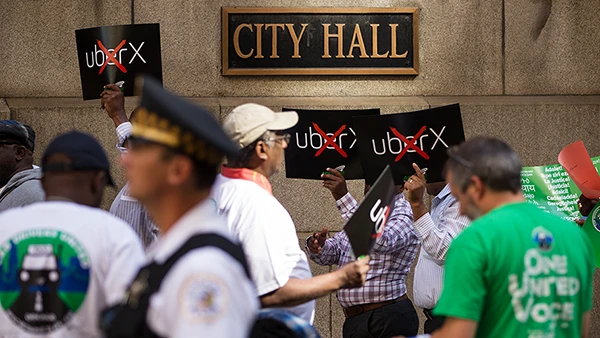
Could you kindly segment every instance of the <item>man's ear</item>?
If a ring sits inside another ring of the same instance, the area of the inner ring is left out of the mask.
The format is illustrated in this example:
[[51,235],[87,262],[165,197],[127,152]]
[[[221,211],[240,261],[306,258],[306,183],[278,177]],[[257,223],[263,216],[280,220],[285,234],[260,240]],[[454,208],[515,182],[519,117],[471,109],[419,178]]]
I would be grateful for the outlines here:
[[26,157],[28,151],[25,147],[20,145],[16,145],[14,148],[15,156],[16,161],[18,162],[22,160]]
[[185,185],[189,180],[193,174],[194,166],[192,160],[182,155],[178,155],[170,159],[167,168],[166,173],[167,183],[173,186],[178,186]]
[[262,160],[267,160],[268,158],[268,151],[267,153],[268,147],[266,143],[262,141],[258,141],[255,148],[255,153],[259,159],[260,158]]
[[480,177],[474,175],[470,177],[470,182],[468,190],[470,188],[473,195],[471,196],[476,199],[474,200],[479,200],[482,198],[486,191],[486,187]]
[[92,193],[95,195],[99,193],[101,194],[103,193],[108,179],[106,173],[103,171],[99,171],[94,174],[92,181],[91,188]]

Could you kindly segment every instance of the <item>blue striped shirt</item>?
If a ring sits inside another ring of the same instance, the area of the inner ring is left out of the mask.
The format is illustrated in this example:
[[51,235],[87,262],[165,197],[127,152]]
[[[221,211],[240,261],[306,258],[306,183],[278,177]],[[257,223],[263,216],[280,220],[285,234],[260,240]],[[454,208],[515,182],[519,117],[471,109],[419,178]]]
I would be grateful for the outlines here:
[[[109,212],[129,224],[138,235],[143,245],[145,250],[158,239],[159,230],[142,204],[138,201],[129,195],[127,183],[121,190],[113,202]],[[131,136],[133,128],[130,122],[125,122],[116,127],[116,132],[118,139],[117,149],[121,147],[130,135]]]
[[145,250],[158,239],[159,230],[142,204],[138,201],[128,195],[128,185],[126,184],[121,190],[113,202],[109,212],[129,224],[138,235],[142,243]]
[[442,291],[444,266],[447,252],[452,240],[470,224],[468,217],[460,214],[460,204],[451,193],[449,185],[446,185],[442,191],[432,200],[431,213],[427,213],[414,222],[413,226],[422,243],[421,249],[415,271],[413,286],[413,298],[416,306],[425,309],[433,309],[437,303]]

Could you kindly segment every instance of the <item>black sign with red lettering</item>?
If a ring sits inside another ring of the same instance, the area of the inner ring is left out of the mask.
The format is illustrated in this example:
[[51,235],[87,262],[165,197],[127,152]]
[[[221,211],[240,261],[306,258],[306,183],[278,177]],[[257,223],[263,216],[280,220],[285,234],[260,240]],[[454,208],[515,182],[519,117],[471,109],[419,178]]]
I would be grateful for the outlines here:
[[390,166],[386,166],[353,215],[348,221],[344,227],[346,233],[350,242],[355,257],[357,258],[370,252],[376,241],[382,234],[386,223],[394,208],[394,198],[396,194],[396,190]]
[[364,177],[358,153],[356,133],[353,127],[352,116],[372,116],[379,115],[379,109],[350,110],[303,110],[283,108],[284,112],[292,110],[298,112],[299,118],[297,125],[287,131],[292,137],[285,152],[286,178],[321,179],[321,174],[328,168],[333,168],[344,166],[343,173],[346,179],[360,179]]
[[357,144],[365,177],[367,183],[373,183],[385,166],[390,164],[396,184],[401,184],[409,177],[415,173],[411,163],[416,163],[422,168],[427,168],[426,176],[429,183],[443,181],[442,172],[447,156],[446,150],[451,146],[459,144],[465,140],[460,108],[457,104],[413,112],[367,117],[354,117],[354,127],[358,140]]
[[126,96],[133,96],[135,79],[138,74],[147,74],[162,82],[162,68],[159,24],[139,24],[134,25],[108,26],[76,30],[76,39],[83,96],[84,100],[98,99],[106,84],[123,82],[122,87]]

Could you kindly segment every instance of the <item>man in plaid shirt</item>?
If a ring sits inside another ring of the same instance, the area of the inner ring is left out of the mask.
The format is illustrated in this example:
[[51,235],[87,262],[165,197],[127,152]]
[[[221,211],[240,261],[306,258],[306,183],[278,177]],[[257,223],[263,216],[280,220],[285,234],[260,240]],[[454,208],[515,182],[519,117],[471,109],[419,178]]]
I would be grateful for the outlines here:
[[[419,323],[415,308],[406,295],[406,279],[415,258],[419,245],[419,240],[413,228],[413,218],[411,206],[405,199],[403,193],[403,186],[397,186],[394,208],[385,226],[381,237],[377,239],[371,253],[370,270],[367,274],[365,286],[359,288],[339,290],[337,296],[346,316],[343,331],[343,338],[376,337],[388,337],[398,335],[410,336],[417,334]],[[310,258],[319,265],[343,265],[355,260],[348,237],[343,230],[327,240],[327,228],[307,238],[306,250]],[[327,168],[331,174],[323,175],[323,185],[331,191],[342,217],[347,221],[358,208],[358,203],[348,192],[344,177],[339,171]],[[365,195],[370,187],[365,185]]]

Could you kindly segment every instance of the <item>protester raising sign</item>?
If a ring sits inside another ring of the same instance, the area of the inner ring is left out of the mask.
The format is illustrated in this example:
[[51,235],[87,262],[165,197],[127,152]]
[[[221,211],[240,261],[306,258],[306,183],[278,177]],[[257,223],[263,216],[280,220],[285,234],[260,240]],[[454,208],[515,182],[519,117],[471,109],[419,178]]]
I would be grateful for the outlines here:
[[124,81],[122,86],[125,96],[134,96],[134,86],[136,75],[143,73],[151,76],[162,83],[162,68],[159,24],[141,24],[135,25],[108,26],[77,30],[76,39],[83,95],[84,100],[98,99],[105,85]]
[[286,178],[321,179],[321,174],[328,168],[333,168],[344,165],[344,175],[346,179],[360,179],[364,177],[357,149],[357,140],[353,125],[352,116],[370,116],[379,115],[379,109],[352,110],[308,110],[283,108],[284,111],[296,111],[299,116],[299,122],[292,128],[287,131],[292,136],[285,152]]
[[459,144],[465,140],[459,104],[455,104],[415,112],[366,117],[360,116],[354,117],[354,127],[358,140],[357,144],[365,177],[367,183],[371,184],[386,165],[391,165],[394,181],[398,184],[402,184],[404,180],[415,173],[411,163],[416,163],[422,168],[428,168],[427,175],[427,182],[436,182],[443,181],[442,170],[447,157],[446,151],[450,146]]
[[353,251],[354,256],[357,257],[368,254],[377,240],[381,235],[389,216],[393,210],[396,191],[392,174],[389,166],[386,166],[374,185],[370,189],[352,217],[348,221],[344,227]]
[[[529,167],[523,167],[521,175],[522,188],[524,196],[528,202],[536,205],[543,210],[570,221],[574,221],[581,216],[579,212],[577,204],[581,191],[560,164],[552,164],[552,165]],[[600,157],[596,157],[591,159],[596,169],[600,167]]]

